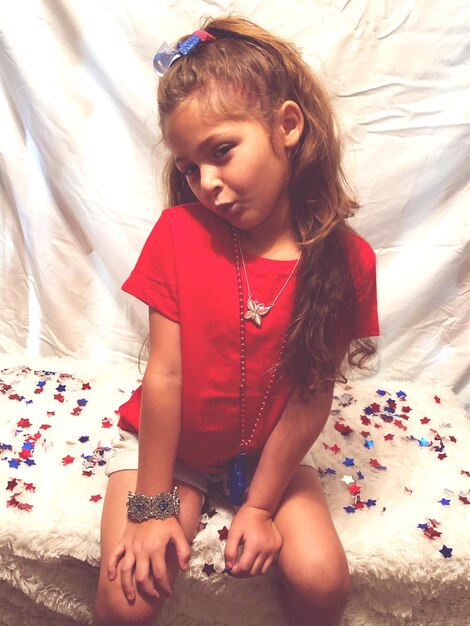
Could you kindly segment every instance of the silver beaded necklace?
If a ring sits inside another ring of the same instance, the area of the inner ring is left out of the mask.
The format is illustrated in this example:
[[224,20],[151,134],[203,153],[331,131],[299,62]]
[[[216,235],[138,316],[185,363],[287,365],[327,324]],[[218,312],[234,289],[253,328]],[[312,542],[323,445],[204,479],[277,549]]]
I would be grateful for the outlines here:
[[[259,328],[261,324],[261,315],[267,315],[272,308],[292,277],[300,259],[300,254],[296,264],[282,288],[270,306],[265,307],[252,300],[243,254],[238,234],[234,228],[232,228],[235,261],[239,299],[240,323],[240,385],[239,389],[240,405],[240,441],[239,452],[231,464],[228,479],[231,504],[240,506],[243,502],[245,490],[248,486],[246,451],[252,442],[256,431],[264,413],[280,364],[287,340],[287,333],[283,341],[278,358],[250,434],[247,437],[246,428],[246,356],[245,345],[246,341],[245,330],[245,320],[252,320]],[[248,310],[245,314],[243,299],[243,290],[240,263],[240,259],[242,260],[248,292]],[[250,300],[255,307],[262,307],[267,311],[260,312],[250,308]],[[255,316],[259,316],[259,323]],[[254,315],[248,314],[254,311]]]

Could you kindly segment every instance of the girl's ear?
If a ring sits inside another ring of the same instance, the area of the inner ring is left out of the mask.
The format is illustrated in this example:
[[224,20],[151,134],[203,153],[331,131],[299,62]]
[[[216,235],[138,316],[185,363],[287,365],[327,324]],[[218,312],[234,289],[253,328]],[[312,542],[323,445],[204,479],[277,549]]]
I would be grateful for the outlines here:
[[286,100],[281,106],[278,113],[279,129],[281,133],[283,147],[289,151],[296,147],[300,139],[304,126],[304,116],[298,104],[290,100]]

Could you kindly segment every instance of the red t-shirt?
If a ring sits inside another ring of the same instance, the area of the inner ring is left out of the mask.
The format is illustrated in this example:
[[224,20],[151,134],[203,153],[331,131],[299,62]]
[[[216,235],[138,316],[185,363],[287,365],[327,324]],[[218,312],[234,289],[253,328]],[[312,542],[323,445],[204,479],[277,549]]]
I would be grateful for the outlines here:
[[[180,325],[182,366],[182,428],[177,457],[187,466],[201,471],[214,472],[225,470],[230,460],[236,456],[240,442],[240,331],[239,298],[232,231],[228,223],[196,202],[164,210],[146,242],[134,269],[122,288]],[[259,328],[249,321],[246,325],[246,432],[249,437],[271,375],[270,369],[276,363],[290,318],[295,284],[296,272]],[[375,277],[375,255],[369,245],[357,235],[352,234],[349,249],[356,251],[352,255],[359,314],[350,327],[350,339],[378,335]],[[273,260],[254,256],[244,251],[246,267],[253,298],[267,305],[272,302],[293,269],[295,261]],[[259,454],[287,402],[291,388],[279,385],[273,389],[249,450],[252,455]],[[119,427],[129,430],[139,431],[141,387],[120,408]],[[247,293],[243,270],[242,279],[245,304]]]

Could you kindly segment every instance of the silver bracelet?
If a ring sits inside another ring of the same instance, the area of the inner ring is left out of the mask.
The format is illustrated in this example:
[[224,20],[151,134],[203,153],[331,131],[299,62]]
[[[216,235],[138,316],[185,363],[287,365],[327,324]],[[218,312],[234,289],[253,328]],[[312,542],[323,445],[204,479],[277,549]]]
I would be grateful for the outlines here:
[[141,493],[128,493],[127,506],[127,514],[129,519],[134,522],[142,522],[152,518],[155,519],[164,520],[174,515],[178,515],[180,511],[180,499],[176,485],[172,492],[161,492],[154,496],[148,496]]

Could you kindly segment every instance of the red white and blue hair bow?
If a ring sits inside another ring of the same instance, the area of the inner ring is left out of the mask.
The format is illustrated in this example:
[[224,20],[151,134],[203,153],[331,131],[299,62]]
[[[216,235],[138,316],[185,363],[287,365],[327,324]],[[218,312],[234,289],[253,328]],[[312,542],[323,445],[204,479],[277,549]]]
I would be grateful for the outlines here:
[[168,70],[174,61],[189,54],[199,45],[203,42],[211,41],[215,40],[215,37],[209,33],[203,30],[197,30],[187,39],[183,42],[178,44],[176,49],[171,47],[165,41],[159,48],[153,60],[153,65],[156,72],[159,76],[163,76]]

